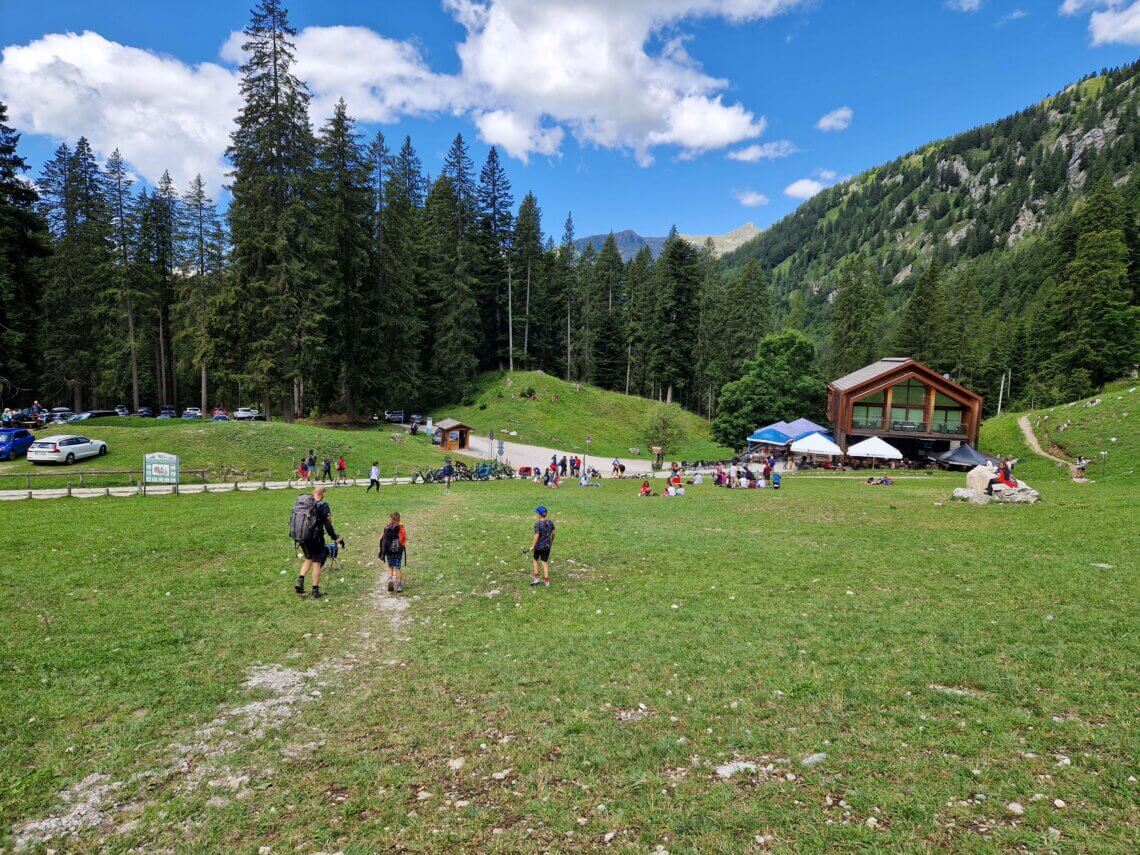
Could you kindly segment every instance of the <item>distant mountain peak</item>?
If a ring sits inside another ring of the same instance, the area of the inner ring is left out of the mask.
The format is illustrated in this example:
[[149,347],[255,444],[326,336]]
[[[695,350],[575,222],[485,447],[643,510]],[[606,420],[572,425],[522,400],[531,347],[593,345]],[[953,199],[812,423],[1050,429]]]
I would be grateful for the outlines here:
[[[753,222],[747,222],[727,233],[719,235],[699,234],[678,234],[679,237],[699,247],[703,246],[707,238],[712,238],[717,256],[733,251],[762,232]],[[645,237],[630,228],[612,232],[624,262],[628,261],[637,255],[643,247],[648,247],[654,258],[659,256],[667,237]],[[595,250],[600,250],[609,233],[578,238],[575,242],[575,247],[580,252],[590,245],[594,246]]]

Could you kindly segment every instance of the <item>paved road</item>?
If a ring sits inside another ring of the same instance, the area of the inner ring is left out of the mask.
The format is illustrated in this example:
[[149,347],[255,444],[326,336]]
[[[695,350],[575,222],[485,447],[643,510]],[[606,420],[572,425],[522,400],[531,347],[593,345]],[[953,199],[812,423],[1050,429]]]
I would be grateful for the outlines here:
[[[544,467],[548,465],[552,455],[557,455],[560,460],[563,455],[571,456],[567,451],[523,444],[504,440],[504,456],[507,462],[517,469],[522,466],[535,466]],[[627,468],[627,476],[635,475],[645,477],[652,475],[651,458],[618,458]],[[487,437],[472,435],[470,439],[470,456],[488,459],[494,456]],[[605,476],[609,476],[613,458],[594,455],[586,457],[587,465],[595,467]]]

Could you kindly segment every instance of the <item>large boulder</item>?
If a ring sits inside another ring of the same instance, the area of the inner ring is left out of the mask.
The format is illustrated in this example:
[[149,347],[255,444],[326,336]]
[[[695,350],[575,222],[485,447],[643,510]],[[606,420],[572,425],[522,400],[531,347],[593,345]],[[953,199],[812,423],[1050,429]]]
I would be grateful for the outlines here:
[[996,502],[1011,503],[1035,503],[1039,498],[1039,493],[1030,487],[1022,481],[1018,481],[1018,487],[1010,488],[1000,484],[994,484],[992,499]]
[[996,469],[990,465],[976,466],[968,472],[966,476],[967,489],[976,493],[985,493],[991,480],[996,477],[997,473]]

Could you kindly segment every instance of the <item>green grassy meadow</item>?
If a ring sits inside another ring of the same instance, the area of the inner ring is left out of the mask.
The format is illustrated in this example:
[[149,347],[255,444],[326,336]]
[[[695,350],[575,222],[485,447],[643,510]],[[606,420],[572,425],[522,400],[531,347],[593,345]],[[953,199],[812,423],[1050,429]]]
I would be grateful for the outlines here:
[[[22,475],[25,471],[45,476],[31,479],[34,487],[62,486],[69,480],[78,485],[79,472],[128,469],[141,470],[143,454],[160,451],[180,455],[182,469],[207,469],[207,480],[225,480],[229,478],[284,480],[294,471],[294,463],[311,448],[319,458],[327,451],[334,463],[340,454],[345,454],[350,477],[367,478],[372,460],[380,460],[383,477],[410,473],[417,467],[439,465],[443,457],[424,434],[411,438],[403,429],[386,427],[347,430],[301,423],[229,421],[225,422],[126,418],[100,419],[36,431],[38,437],[59,433],[77,433],[108,442],[108,455],[85,459],[69,467],[33,465],[24,457],[8,462],[0,462],[0,476]],[[126,484],[123,476],[107,477],[85,475],[85,485],[113,486]],[[0,477],[0,489],[24,487],[23,477]]]
[[[540,372],[501,372],[482,375],[476,382],[468,405],[448,408],[435,413],[436,420],[450,416],[473,426],[482,435],[493,429],[498,438],[586,454],[585,436],[591,436],[590,453],[606,457],[612,456],[629,457],[631,448],[638,448],[643,456],[652,456],[643,429],[647,418],[658,404],[650,399],[608,391],[586,385],[579,386]],[[686,436],[682,443],[665,451],[668,459],[726,459],[734,453],[711,440],[707,422],[695,413],[680,411]],[[530,388],[536,393],[533,398],[523,397]]]
[[[1135,851],[1140,845],[1136,712],[1140,698],[1137,497],[1127,483],[1043,481],[1038,505],[980,507],[947,501],[961,475],[903,479],[890,488],[791,476],[781,492],[693,488],[685,498],[638,499],[635,481],[553,492],[520,482],[389,488],[379,498],[354,488],[333,490],[334,521],[349,541],[343,572],[331,575],[323,601],[297,598],[284,525],[292,494],[281,492],[3,503],[0,518],[21,561],[5,564],[0,671],[0,829],[61,811],[58,793],[95,772],[121,783],[102,828],[35,846],[68,850],[287,851],[642,851],[699,852],[950,849],[960,851]],[[320,670],[287,716],[240,739],[201,735],[221,711],[265,696],[241,685],[251,665]],[[410,536],[406,612],[394,613],[376,597],[375,540],[389,510],[401,509]],[[543,500],[558,526],[551,589],[528,587],[531,510]],[[724,780],[714,769],[733,760],[757,764]],[[181,768],[170,759],[196,740],[207,744]]]

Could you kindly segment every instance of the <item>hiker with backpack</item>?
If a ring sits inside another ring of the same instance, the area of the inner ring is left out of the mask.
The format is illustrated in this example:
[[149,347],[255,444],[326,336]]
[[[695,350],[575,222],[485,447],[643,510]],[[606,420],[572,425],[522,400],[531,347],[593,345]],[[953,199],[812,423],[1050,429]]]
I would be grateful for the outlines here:
[[321,598],[319,583],[322,569],[329,557],[329,549],[324,536],[326,531],[332,540],[343,548],[346,542],[336,534],[331,521],[331,509],[324,500],[326,486],[316,485],[312,493],[298,496],[294,504],[290,521],[290,536],[301,549],[304,558],[295,588],[298,595],[304,595],[305,576],[312,570],[312,598]]
[[[534,538],[528,551],[532,553],[533,569],[533,576],[531,586],[542,584],[550,588],[549,564],[551,551],[555,535],[555,524],[547,518],[547,508],[541,505],[535,509],[536,519],[534,527]],[[539,570],[541,562],[544,578],[540,581]]]
[[347,463],[343,454],[341,454],[338,459],[336,464],[337,472],[337,479],[336,483],[347,485]]
[[322,461],[322,468],[321,481],[332,480],[331,470],[332,462],[328,454],[326,452]]
[[402,569],[406,552],[407,537],[399,512],[393,512],[381,538],[378,557],[385,561],[388,569],[387,588],[388,592],[403,593],[403,576]]

